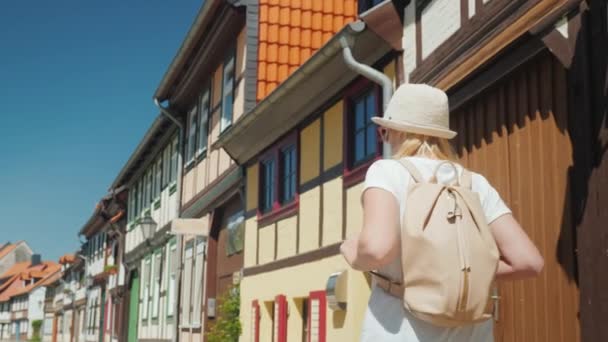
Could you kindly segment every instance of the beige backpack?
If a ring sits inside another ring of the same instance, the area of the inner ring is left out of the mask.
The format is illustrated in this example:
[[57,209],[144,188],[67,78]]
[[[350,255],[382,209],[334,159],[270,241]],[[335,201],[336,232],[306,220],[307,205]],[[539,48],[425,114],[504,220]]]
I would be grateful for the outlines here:
[[450,162],[444,162],[438,165],[433,176],[427,183],[414,165],[403,158],[401,162],[415,181],[409,188],[401,230],[401,242],[403,279],[401,284],[395,284],[386,279],[376,277],[378,285],[396,296],[403,296],[405,307],[417,317],[438,326],[453,327],[482,321],[490,318],[493,306],[490,296],[498,264],[499,254],[494,238],[486,221],[478,195],[471,190],[471,173],[465,169],[455,184],[445,185],[437,182],[437,172],[442,165],[451,165],[458,172],[455,165]]

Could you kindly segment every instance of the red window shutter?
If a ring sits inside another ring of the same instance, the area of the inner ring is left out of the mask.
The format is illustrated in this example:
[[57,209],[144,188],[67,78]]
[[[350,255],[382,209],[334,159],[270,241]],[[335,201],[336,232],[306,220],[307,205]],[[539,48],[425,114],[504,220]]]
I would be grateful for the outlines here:
[[260,322],[260,308],[258,300],[254,300],[252,303],[251,328],[252,329],[251,336],[251,341],[254,342],[260,342],[260,334],[259,330]]
[[274,340],[277,342],[287,342],[287,301],[285,295],[279,295],[275,297],[275,335]]
[[316,291],[314,292],[310,292],[309,296],[308,321],[308,330],[309,334],[308,338],[308,342],[326,342],[326,296],[325,291]]

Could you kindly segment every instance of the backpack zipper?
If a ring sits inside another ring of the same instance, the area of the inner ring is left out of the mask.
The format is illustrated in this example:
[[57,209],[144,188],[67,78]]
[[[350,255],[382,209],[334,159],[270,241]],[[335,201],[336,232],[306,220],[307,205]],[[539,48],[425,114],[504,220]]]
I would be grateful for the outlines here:
[[448,218],[455,220],[458,239],[458,245],[461,268],[462,275],[461,282],[461,287],[457,306],[457,310],[461,312],[465,311],[467,305],[469,293],[469,274],[471,269],[470,267],[468,253],[468,246],[465,235],[460,225],[462,218],[462,213],[460,208],[458,205],[456,196],[452,191],[448,190],[448,193],[454,201],[454,210],[448,213]]

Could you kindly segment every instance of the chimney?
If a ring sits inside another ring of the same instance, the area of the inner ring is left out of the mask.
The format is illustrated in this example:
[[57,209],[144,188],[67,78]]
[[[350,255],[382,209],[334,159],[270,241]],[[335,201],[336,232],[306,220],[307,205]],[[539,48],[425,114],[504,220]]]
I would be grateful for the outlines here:
[[31,259],[31,267],[36,266],[40,264],[41,264],[41,255],[39,254],[32,254]]

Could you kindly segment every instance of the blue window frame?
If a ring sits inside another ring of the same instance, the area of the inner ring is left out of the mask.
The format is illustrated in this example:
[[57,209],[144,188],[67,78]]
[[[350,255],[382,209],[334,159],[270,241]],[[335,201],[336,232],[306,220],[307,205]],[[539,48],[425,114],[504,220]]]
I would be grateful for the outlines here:
[[281,186],[281,195],[280,193],[281,204],[286,204],[291,202],[295,199],[296,191],[297,170],[296,153],[296,145],[290,145],[281,149],[280,153],[281,165],[281,178],[280,182]]
[[378,115],[378,103],[375,89],[371,89],[352,99],[352,119],[351,140],[352,144],[351,151],[351,166],[357,166],[376,157],[379,152],[379,140],[376,127],[371,118]]
[[298,202],[298,153],[297,132],[293,132],[262,155],[259,160],[259,196],[258,213],[265,221],[271,221],[278,215],[288,215],[293,210],[297,210]]
[[275,186],[275,159],[268,159],[270,160],[263,161],[260,165],[261,182],[260,193],[260,212],[265,213],[270,212],[273,208],[275,200],[275,195],[274,197],[276,191]]

